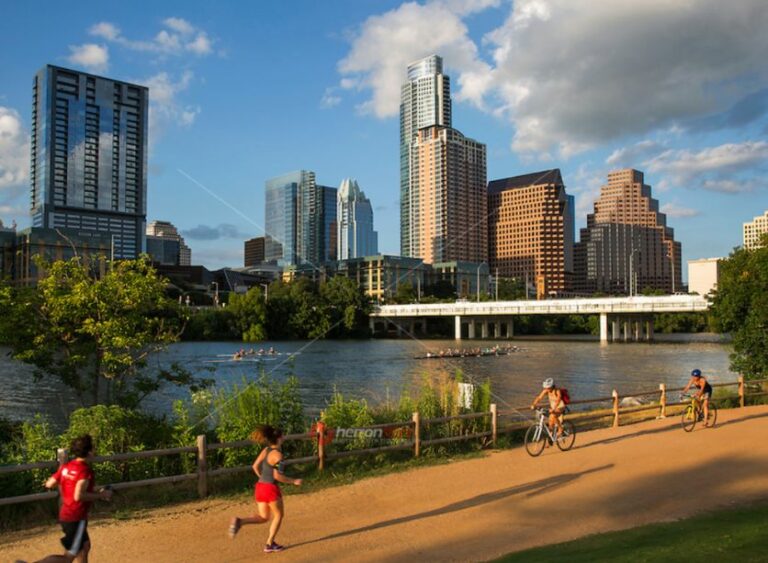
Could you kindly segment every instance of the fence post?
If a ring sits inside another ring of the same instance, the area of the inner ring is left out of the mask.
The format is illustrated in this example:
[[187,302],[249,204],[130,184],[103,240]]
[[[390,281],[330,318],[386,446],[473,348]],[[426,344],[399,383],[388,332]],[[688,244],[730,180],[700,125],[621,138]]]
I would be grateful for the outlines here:
[[745,395],[744,376],[739,374],[738,381],[738,385],[739,405],[742,409],[745,405]]
[[666,386],[663,382],[659,385],[660,393],[660,413],[659,418],[666,418]]
[[208,493],[207,482],[207,439],[205,435],[198,435],[196,440],[197,452],[198,494],[200,498],[206,497]]
[[420,417],[419,412],[414,412],[412,418],[414,425],[414,456],[419,458],[420,454]]
[[491,404],[490,406],[491,420],[492,444],[495,449],[497,440],[497,404]]
[[316,425],[316,431],[318,442],[318,470],[323,472],[324,468],[325,454],[324,448],[325,444],[325,422],[319,421]]
[[615,389],[612,391],[613,403],[613,426],[614,428],[619,426],[619,400],[618,393]]

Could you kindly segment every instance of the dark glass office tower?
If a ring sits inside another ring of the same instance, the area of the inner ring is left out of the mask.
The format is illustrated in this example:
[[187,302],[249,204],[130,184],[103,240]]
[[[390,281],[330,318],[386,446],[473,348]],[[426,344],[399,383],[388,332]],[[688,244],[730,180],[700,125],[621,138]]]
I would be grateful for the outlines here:
[[34,227],[57,228],[70,228],[109,235],[113,243],[115,258],[134,258],[145,249],[146,201],[147,183],[148,88],[142,86],[48,65],[34,77],[31,149],[31,210]]

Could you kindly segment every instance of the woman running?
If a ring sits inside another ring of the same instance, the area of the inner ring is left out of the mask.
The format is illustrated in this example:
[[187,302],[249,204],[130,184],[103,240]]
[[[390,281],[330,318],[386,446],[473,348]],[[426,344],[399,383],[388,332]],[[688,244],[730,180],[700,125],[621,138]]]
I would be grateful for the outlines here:
[[284,475],[283,468],[283,455],[280,449],[284,438],[281,430],[268,425],[259,425],[249,437],[255,442],[266,446],[261,451],[252,466],[255,474],[259,477],[255,487],[255,501],[257,505],[258,515],[247,517],[234,517],[230,523],[229,534],[233,539],[243,525],[267,523],[272,516],[269,535],[263,552],[268,553],[282,551],[285,547],[275,542],[275,538],[280,528],[284,513],[282,497],[278,482],[299,486],[303,483],[301,479],[293,479]]

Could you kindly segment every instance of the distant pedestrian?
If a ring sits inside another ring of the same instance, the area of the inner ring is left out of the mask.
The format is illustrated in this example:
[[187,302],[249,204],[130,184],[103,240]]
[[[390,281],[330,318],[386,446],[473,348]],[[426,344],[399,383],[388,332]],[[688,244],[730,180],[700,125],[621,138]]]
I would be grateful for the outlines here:
[[87,563],[91,545],[87,529],[89,509],[93,501],[100,500],[110,501],[113,493],[108,487],[94,493],[94,473],[89,463],[95,453],[91,436],[86,434],[72,441],[69,452],[74,455],[74,459],[60,466],[57,472],[45,482],[45,488],[52,489],[58,486],[60,491],[61,503],[59,519],[64,535],[61,542],[66,552],[62,555],[50,555],[37,563],[69,562],[76,559],[83,563]]
[[265,446],[259,454],[253,464],[253,471],[258,477],[254,495],[258,514],[250,517],[233,517],[229,527],[229,536],[234,539],[242,526],[250,524],[262,524],[268,522],[271,516],[272,520],[268,538],[263,551],[267,553],[282,551],[284,546],[277,544],[275,540],[284,516],[284,509],[281,492],[278,483],[292,484],[298,486],[302,485],[302,480],[288,477],[283,472],[283,455],[280,449],[284,439],[282,430],[266,425],[262,425],[257,427],[251,435],[251,440]]

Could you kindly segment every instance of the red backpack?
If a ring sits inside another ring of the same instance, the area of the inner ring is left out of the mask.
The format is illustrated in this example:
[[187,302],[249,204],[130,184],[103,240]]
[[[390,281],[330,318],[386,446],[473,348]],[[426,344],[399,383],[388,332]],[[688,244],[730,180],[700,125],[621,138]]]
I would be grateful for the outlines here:
[[568,390],[566,388],[562,388],[560,389],[561,393],[561,398],[564,404],[566,405],[570,404],[571,401]]

